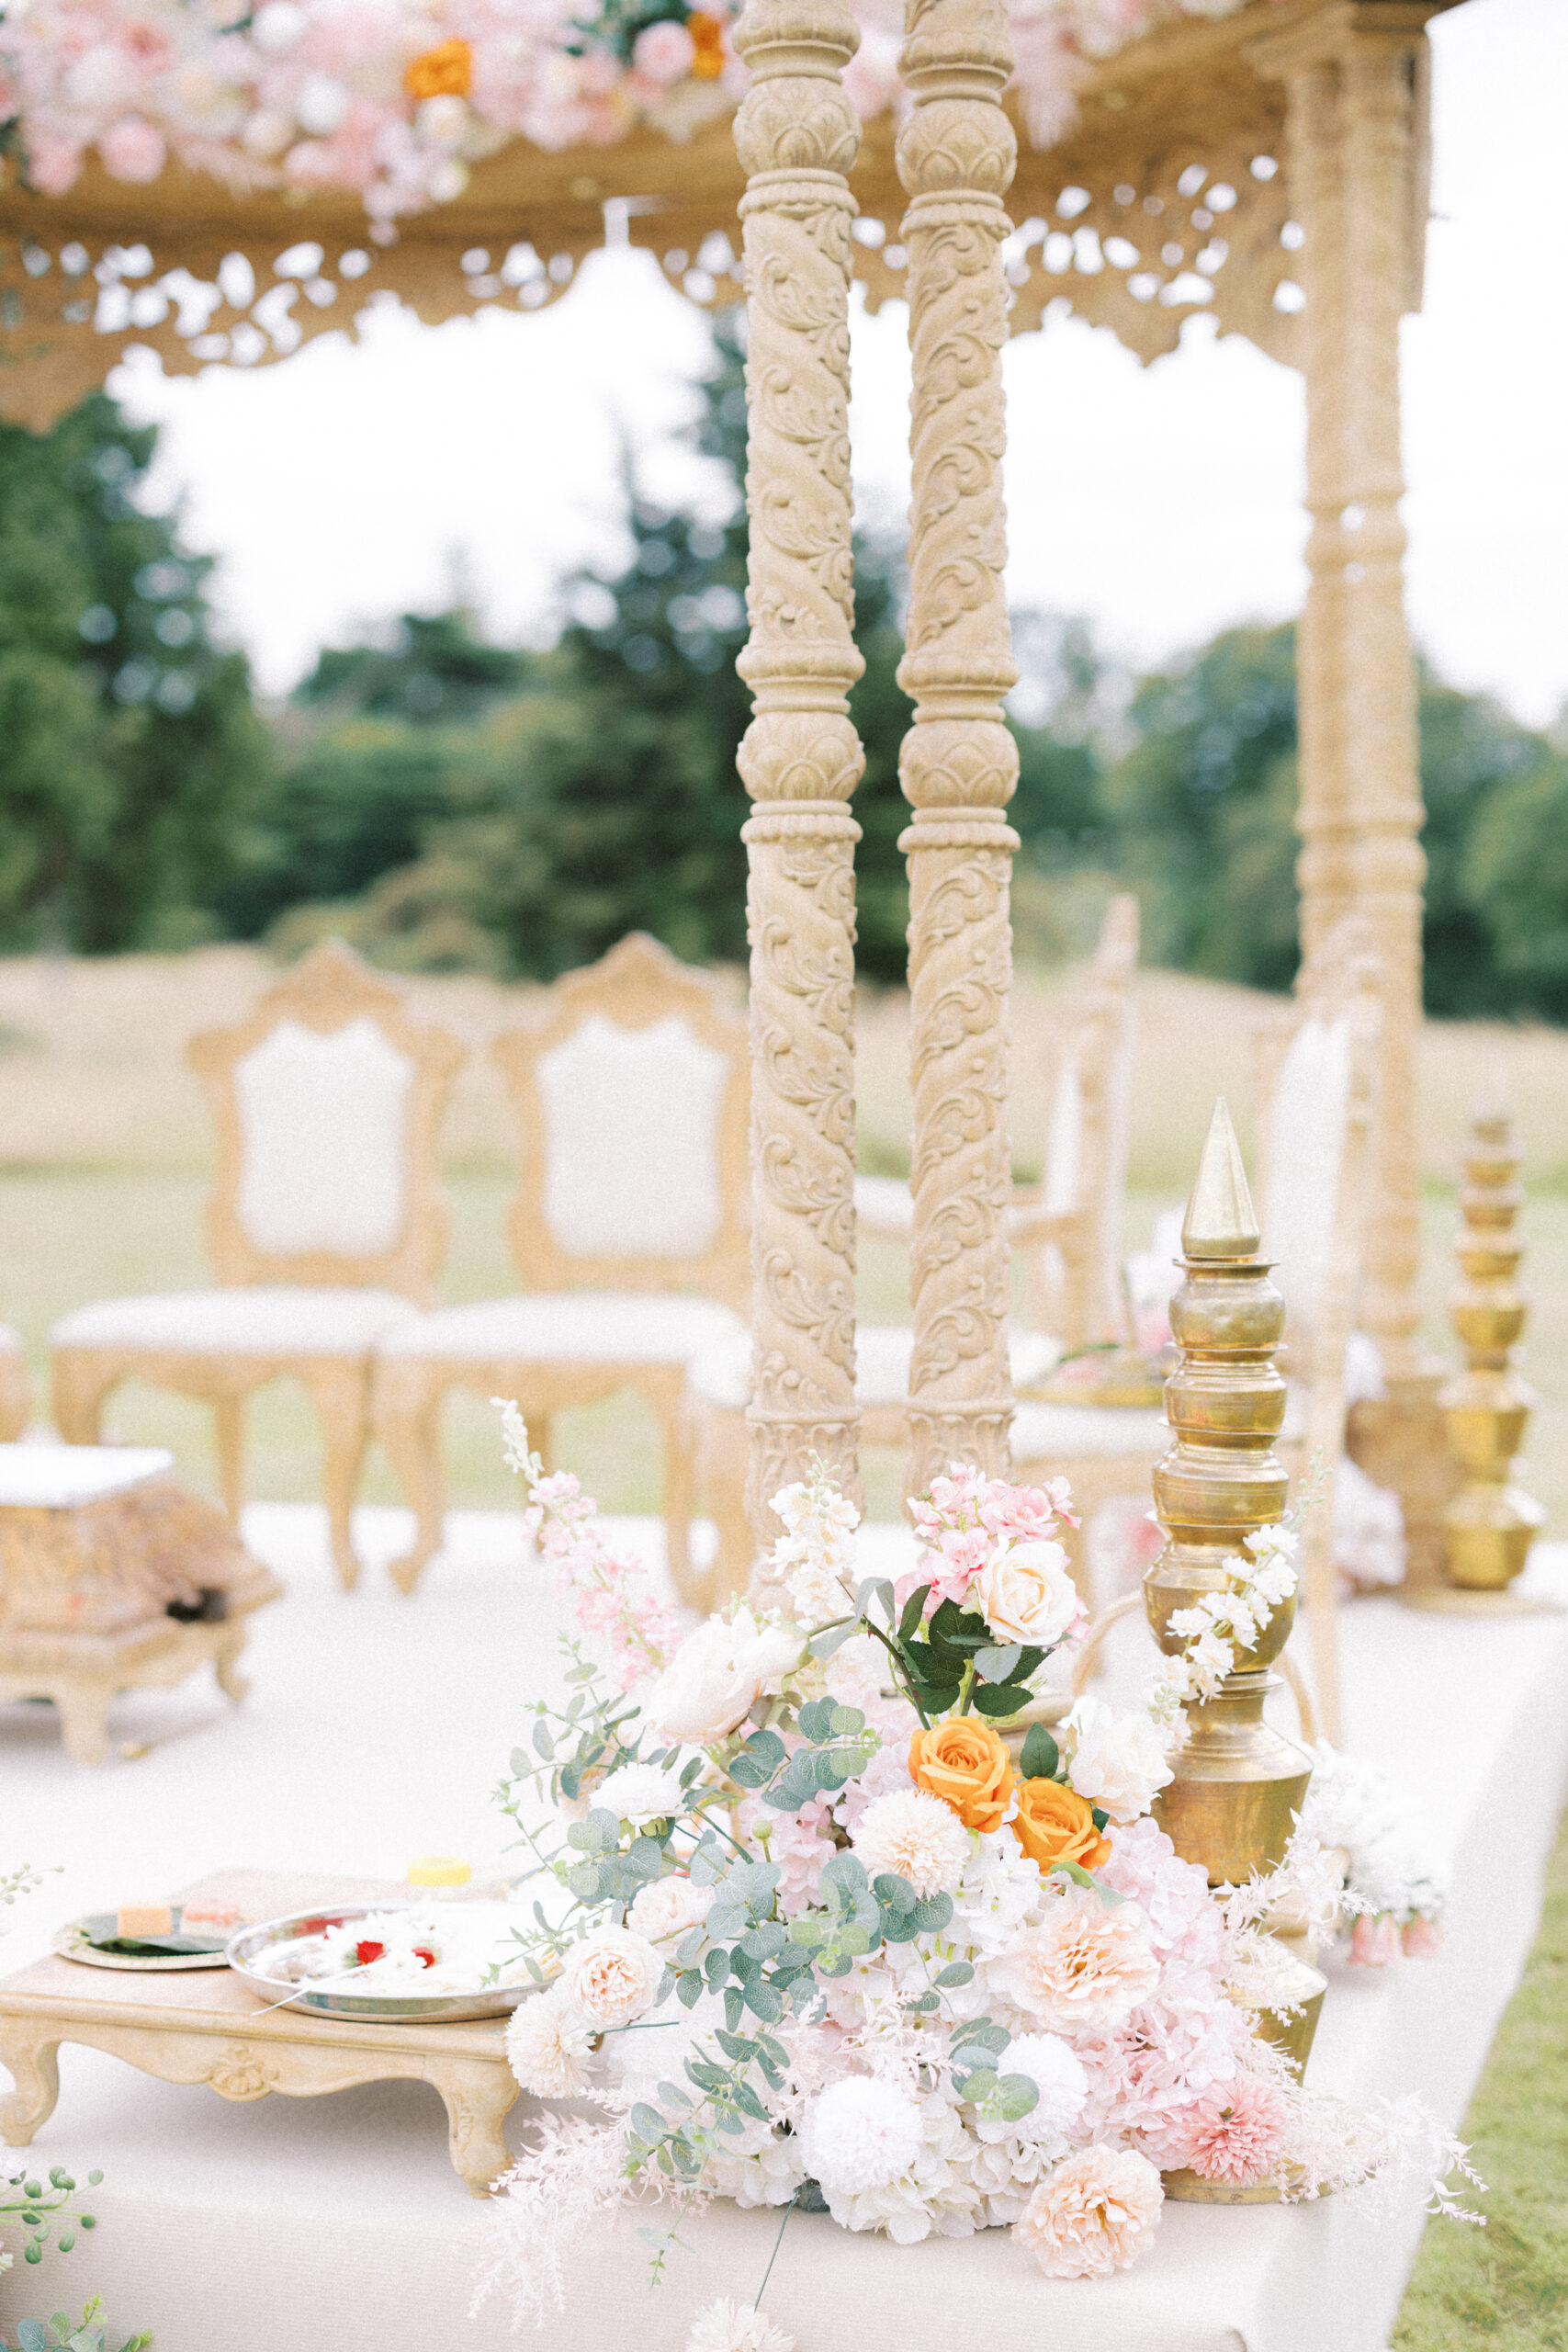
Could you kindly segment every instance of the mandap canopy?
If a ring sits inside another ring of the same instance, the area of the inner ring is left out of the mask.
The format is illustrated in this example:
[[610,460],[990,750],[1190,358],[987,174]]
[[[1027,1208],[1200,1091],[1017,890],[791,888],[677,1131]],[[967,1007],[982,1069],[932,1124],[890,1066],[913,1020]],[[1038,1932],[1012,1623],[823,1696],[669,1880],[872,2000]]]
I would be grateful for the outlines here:
[[1145,361],[1175,347],[1184,318],[1201,309],[1307,379],[1310,590],[1299,636],[1303,939],[1310,953],[1345,914],[1361,915],[1384,973],[1379,1133],[1363,1319],[1382,1345],[1389,1398],[1365,1414],[1360,1452],[1402,1488],[1415,1545],[1434,1544],[1435,1377],[1418,1355],[1414,1053],[1420,1000],[1420,809],[1413,677],[1403,608],[1397,331],[1419,299],[1427,177],[1427,22],[1448,0],[910,0],[904,27],[877,1],[753,0],[743,17],[669,0],[605,0],[591,22],[559,0],[10,0],[0,32],[0,413],[39,429],[98,382],[129,345],[150,345],[168,371],[273,361],[389,292],[432,322],[491,303],[533,310],[560,297],[585,253],[609,240],[647,246],[694,302],[749,300],[753,639],[741,662],[758,703],[740,763],[750,793],[759,1035],[757,1169],[756,1494],[767,1494],[814,1449],[855,1478],[848,996],[852,972],[852,792],[860,762],[842,697],[857,663],[848,634],[847,300],[852,277],[870,303],[908,299],[914,358],[911,604],[904,678],[918,706],[902,770],[910,802],[915,1158],[913,1481],[957,1452],[993,1464],[1005,1451],[1008,764],[999,705],[1012,674],[1002,595],[1000,345],[1058,309],[1108,326]]

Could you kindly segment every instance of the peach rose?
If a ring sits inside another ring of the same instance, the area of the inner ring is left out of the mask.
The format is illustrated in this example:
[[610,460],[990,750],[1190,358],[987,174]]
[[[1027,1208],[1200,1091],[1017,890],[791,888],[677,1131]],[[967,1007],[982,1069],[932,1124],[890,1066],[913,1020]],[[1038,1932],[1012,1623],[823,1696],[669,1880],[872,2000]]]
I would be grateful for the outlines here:
[[560,1981],[566,2001],[595,2031],[619,2028],[632,2022],[653,2006],[664,1969],[663,1960],[644,1935],[609,1925],[596,1930],[567,1955]]
[[980,1719],[966,1716],[951,1719],[916,1733],[909,1747],[909,1771],[916,1785],[950,1805],[964,1826],[981,1832],[994,1832],[1002,1826],[1016,1783],[1008,1749],[997,1729]]
[[1015,2240],[1032,2255],[1046,2277],[1067,2278],[1103,2277],[1132,2266],[1158,2223],[1163,2201],[1163,2187],[1156,2167],[1141,2154],[1096,2144],[1069,2158],[1036,2188],[1014,2230]]
[[1090,1871],[1110,1859],[1111,1845],[1095,1826],[1089,1800],[1054,1780],[1042,1778],[1025,1781],[1020,1783],[1017,1813],[1010,1825],[1025,1855],[1046,1872],[1062,1861],[1071,1861]]

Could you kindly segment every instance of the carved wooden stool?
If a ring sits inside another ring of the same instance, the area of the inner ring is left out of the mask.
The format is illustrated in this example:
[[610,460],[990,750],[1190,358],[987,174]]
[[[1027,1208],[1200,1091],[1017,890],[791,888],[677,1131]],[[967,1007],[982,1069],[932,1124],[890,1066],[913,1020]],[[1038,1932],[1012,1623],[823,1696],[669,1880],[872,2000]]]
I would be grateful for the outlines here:
[[[439,2092],[446,2109],[452,2165],[477,2197],[512,2164],[502,2128],[520,2091],[505,2057],[505,2018],[433,2024],[385,2024],[270,2008],[226,1968],[156,1974],[95,1969],[56,1955],[0,1981],[0,2061],[15,2078],[15,2094],[0,2105],[0,2131],[8,2145],[25,2147],[53,2111],[59,2094],[58,2049],[65,2041],[106,2051],[160,2080],[179,2084],[207,2083],[224,2098],[247,2103],[268,2094],[310,2097],[385,2079],[425,2080]],[[229,1871],[186,1889],[180,1901],[202,1897],[237,1903],[257,1921],[333,1903],[404,1901],[407,1888],[392,1883]]]
[[107,1746],[107,1713],[117,1691],[134,1687],[172,1687],[210,1659],[221,1690],[237,1702],[248,1686],[237,1670],[251,1611],[284,1591],[278,1580],[246,1552],[221,1509],[169,1478],[174,1456],[160,1449],[0,1444],[0,1702],[46,1697],[59,1711],[65,1747],[78,1761],[97,1762]]

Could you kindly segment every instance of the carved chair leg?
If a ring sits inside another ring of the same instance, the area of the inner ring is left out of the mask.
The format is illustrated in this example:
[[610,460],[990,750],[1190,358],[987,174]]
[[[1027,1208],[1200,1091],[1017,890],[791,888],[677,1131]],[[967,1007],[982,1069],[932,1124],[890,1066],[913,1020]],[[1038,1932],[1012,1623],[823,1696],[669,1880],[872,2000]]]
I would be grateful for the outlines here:
[[443,1394],[440,1373],[416,1367],[381,1365],[374,1388],[373,1425],[416,1517],[416,1539],[410,1550],[390,1564],[389,1573],[400,1590],[412,1594],[426,1564],[442,1545],[445,1511],[445,1494],[439,1423]]
[[27,1361],[21,1353],[7,1349],[0,1351],[0,1442],[12,1442],[20,1438],[31,1417],[31,1390]]
[[63,1747],[74,1761],[95,1765],[103,1759],[108,1744],[107,1715],[114,1694],[109,1685],[77,1682],[69,1687],[57,1687],[51,1692],[60,1718]]
[[213,1400],[216,1443],[220,1488],[223,1504],[237,1532],[244,1499],[244,1398],[239,1394],[221,1394]]
[[226,1638],[215,1649],[213,1657],[214,1672],[220,1690],[231,1701],[237,1703],[245,1698],[251,1687],[249,1678],[239,1671],[239,1661],[246,1644],[248,1630],[243,1622],[235,1628],[231,1638]]
[[122,1375],[120,1366],[107,1368],[96,1355],[62,1350],[54,1354],[51,1366],[51,1402],[54,1423],[65,1442],[75,1445],[94,1445],[100,1442],[102,1411],[107,1397]]
[[344,1590],[353,1590],[361,1568],[352,1544],[352,1511],[359,1486],[369,1433],[370,1377],[367,1364],[323,1358],[300,1365],[300,1375],[312,1397],[322,1431],[324,1495],[328,1512],[333,1561]]
[[540,1410],[527,1422],[530,1444],[539,1454],[545,1476],[554,1476],[558,1466],[555,1439],[555,1416],[547,1411]]
[[59,2096],[58,2041],[39,2038],[36,2029],[18,2019],[0,2029],[0,2061],[10,2073],[16,2085],[13,2094],[0,2104],[0,2132],[10,2147],[26,2146],[54,2110]]

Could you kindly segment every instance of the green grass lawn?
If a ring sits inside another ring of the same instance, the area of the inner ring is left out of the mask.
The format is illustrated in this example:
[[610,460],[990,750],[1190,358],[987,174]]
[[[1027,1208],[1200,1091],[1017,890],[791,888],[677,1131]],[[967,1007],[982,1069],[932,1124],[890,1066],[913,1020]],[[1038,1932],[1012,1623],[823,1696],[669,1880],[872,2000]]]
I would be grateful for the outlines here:
[[1562,2352],[1568,2344],[1568,1821],[1566,1816],[1549,1868],[1541,1927],[1524,1975],[1504,2018],[1461,2136],[1472,2143],[1472,2161],[1488,2187],[1483,2231],[1435,2221],[1427,2225],[1393,2340],[1394,2352]]

